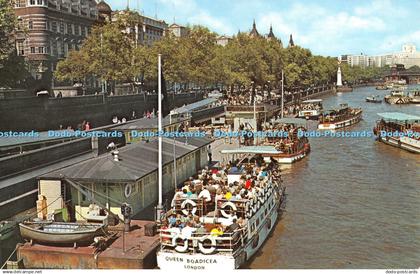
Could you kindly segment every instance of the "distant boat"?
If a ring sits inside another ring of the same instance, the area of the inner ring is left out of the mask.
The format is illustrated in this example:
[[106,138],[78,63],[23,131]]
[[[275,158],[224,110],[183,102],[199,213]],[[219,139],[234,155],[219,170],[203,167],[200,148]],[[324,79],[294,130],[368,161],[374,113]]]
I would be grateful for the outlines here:
[[392,93],[391,94],[384,97],[385,102],[389,103],[390,104],[406,104],[410,103],[410,98],[404,94],[404,92],[400,90],[394,90],[390,92]]
[[321,113],[321,112],[323,108],[322,103],[322,99],[312,99],[308,100],[302,101],[298,115],[299,118],[313,119],[317,119]]
[[420,90],[416,90],[416,91],[411,92],[408,96],[410,100],[410,103],[415,104],[420,104]]
[[362,118],[362,108],[352,108],[345,104],[340,104],[340,108],[327,111],[323,112],[319,119],[318,129],[325,130],[334,130],[339,129],[350,126],[359,122]]
[[366,97],[366,102],[377,103],[381,103],[382,101],[382,100],[377,98],[374,96],[368,96],[370,97]]
[[383,118],[379,121],[377,121],[376,125],[373,130],[374,134],[377,136],[377,140],[389,145],[411,152],[416,153],[420,153],[420,140],[418,136],[420,136],[420,116],[412,115],[403,113],[395,112],[389,112],[385,113],[379,113],[377,114]]
[[376,86],[376,90],[388,90],[388,87],[385,85],[379,85],[381,86]]
[[39,243],[53,245],[86,245],[93,243],[95,237],[104,234],[104,224],[73,223],[55,222],[25,222],[19,224],[21,236],[25,239]]

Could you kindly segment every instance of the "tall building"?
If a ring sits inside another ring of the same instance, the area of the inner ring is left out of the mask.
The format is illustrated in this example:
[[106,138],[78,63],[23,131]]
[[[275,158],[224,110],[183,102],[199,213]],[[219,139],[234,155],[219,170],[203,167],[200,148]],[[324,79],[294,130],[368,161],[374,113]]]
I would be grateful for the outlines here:
[[291,33],[290,35],[288,47],[292,47],[295,46],[292,35]]
[[79,49],[82,42],[90,33],[92,25],[102,20],[98,15],[97,2],[92,0],[16,0],[15,5],[15,11],[18,21],[18,31],[16,37],[16,44],[17,54],[25,57],[29,62],[30,66],[30,70],[35,79],[41,79],[46,71],[53,72],[58,61],[66,57],[69,51]]
[[[281,39],[277,38],[274,34],[273,29],[271,24],[270,27],[269,32],[268,34],[263,36],[260,34],[259,33],[257,29],[255,20],[254,19],[252,28],[248,35],[251,37],[262,37],[268,40],[276,40],[281,44],[282,44]],[[239,31],[238,34],[240,33]],[[222,35],[221,37],[223,37]]]
[[167,23],[163,20],[159,20],[154,18],[139,14],[136,12],[128,10],[123,10],[121,11],[116,11],[112,13],[112,20],[117,20],[118,16],[126,14],[128,12],[135,13],[137,16],[137,22],[127,28],[127,32],[130,33],[135,32],[136,41],[140,44],[150,46],[156,41],[160,40],[164,36],[166,31],[167,31],[168,27]]
[[[381,55],[369,56],[361,54],[362,55],[347,55],[348,64],[351,66],[371,67],[375,66],[376,67],[391,66],[399,64],[404,66],[405,68],[409,68],[413,66],[420,66],[420,52],[416,51],[416,46],[413,44],[404,44],[402,47],[402,51],[400,52],[385,54]],[[340,56],[343,58],[344,55]]]
[[186,27],[179,25],[175,23],[173,23],[168,27],[168,31],[177,37],[184,37],[188,35],[188,29]]
[[253,25],[253,26],[249,34],[251,37],[260,37],[260,35],[257,30],[256,25],[255,19],[254,18]]
[[216,44],[223,46],[223,47],[227,45],[232,38],[229,36],[223,35],[216,37]]

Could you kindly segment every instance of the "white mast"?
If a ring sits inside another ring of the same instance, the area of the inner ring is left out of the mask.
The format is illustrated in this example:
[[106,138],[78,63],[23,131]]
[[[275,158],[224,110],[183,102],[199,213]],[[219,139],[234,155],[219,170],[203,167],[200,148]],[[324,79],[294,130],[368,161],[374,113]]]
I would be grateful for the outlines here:
[[281,103],[281,118],[285,117],[284,116],[284,72],[282,69],[282,77],[281,84],[282,82],[281,92],[282,96]]
[[[159,135],[158,140],[158,188],[159,186],[158,195],[157,216],[157,220],[160,221],[163,207],[162,204],[162,149],[162,137],[163,136]],[[162,132],[162,95],[161,91],[162,85],[161,80],[162,82],[161,75],[161,54],[159,54],[158,57],[158,133]]]

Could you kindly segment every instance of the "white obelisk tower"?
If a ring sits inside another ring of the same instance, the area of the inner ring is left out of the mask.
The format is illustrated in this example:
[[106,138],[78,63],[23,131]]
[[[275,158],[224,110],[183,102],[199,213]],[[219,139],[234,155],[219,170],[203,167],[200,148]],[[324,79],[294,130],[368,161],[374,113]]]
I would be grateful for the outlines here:
[[338,67],[337,76],[337,86],[342,86],[342,80],[341,69],[342,68]]
[[342,82],[341,68],[340,65],[341,62],[339,60],[338,64],[337,77],[337,84],[335,84],[339,87],[343,85]]

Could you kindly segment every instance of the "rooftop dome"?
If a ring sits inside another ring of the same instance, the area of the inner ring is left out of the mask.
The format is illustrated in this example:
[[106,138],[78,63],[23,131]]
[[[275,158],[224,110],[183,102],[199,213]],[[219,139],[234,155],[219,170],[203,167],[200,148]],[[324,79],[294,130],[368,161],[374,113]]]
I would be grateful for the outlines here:
[[110,14],[112,11],[111,7],[105,2],[106,1],[101,0],[97,5],[98,12],[101,13],[106,14]]

